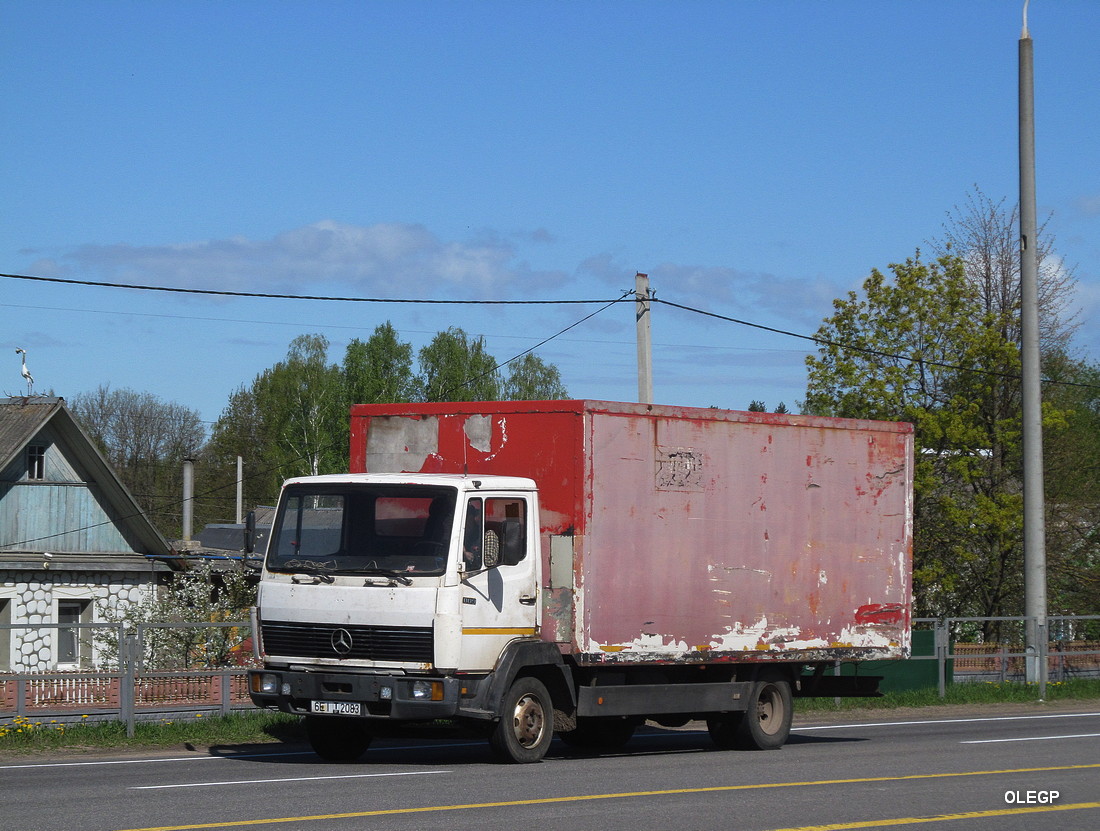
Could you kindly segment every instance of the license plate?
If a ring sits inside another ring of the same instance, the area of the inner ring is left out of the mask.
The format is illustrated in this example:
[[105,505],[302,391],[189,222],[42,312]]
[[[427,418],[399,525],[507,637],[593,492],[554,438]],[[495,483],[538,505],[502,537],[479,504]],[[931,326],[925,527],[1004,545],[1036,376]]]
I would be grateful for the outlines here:
[[361,715],[361,704],[357,702],[346,702],[315,700],[311,702],[311,712],[313,713],[346,715],[357,716]]

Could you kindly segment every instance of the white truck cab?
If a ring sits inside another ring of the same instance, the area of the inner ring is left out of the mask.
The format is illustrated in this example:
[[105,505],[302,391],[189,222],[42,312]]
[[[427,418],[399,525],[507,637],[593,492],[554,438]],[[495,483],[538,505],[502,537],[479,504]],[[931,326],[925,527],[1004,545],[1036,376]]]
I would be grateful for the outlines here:
[[271,535],[258,595],[257,614],[265,671],[252,673],[251,691],[257,703],[306,716],[311,740],[320,754],[334,758],[365,749],[347,741],[348,725],[317,717],[336,715],[388,721],[431,720],[456,716],[464,706],[476,715],[483,710],[482,686],[512,643],[538,640],[540,619],[537,491],[531,479],[497,476],[349,474],[295,478],[284,484]]

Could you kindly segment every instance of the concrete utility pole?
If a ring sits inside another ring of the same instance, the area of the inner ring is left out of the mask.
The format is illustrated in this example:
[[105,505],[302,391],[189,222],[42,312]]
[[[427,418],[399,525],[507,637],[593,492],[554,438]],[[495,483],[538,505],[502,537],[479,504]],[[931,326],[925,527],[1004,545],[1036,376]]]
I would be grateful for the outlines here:
[[649,286],[648,275],[640,272],[635,276],[636,286],[637,362],[638,366],[638,403],[653,404],[652,363],[652,351],[650,321],[650,301],[651,295]]
[[243,458],[237,455],[236,473],[237,471],[236,482],[236,524],[243,524]]
[[1023,29],[1019,44],[1019,164],[1020,198],[1022,405],[1025,613],[1027,617],[1026,660],[1026,680],[1040,685],[1040,696],[1045,697],[1047,666],[1043,658],[1048,637],[1046,629],[1047,615],[1041,390],[1037,272],[1037,238],[1034,121],[1033,48],[1027,25],[1027,0],[1023,9]]
[[193,519],[194,482],[193,459],[188,457],[183,460],[183,491],[182,514],[182,535],[185,546],[192,542]]

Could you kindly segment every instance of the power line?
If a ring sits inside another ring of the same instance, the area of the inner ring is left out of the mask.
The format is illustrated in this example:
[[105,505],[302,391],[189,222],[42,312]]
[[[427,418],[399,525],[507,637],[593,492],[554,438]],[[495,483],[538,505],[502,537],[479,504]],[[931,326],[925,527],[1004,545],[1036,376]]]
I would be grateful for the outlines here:
[[[882,351],[831,340],[813,335],[807,335],[747,321],[675,303],[655,297],[650,297],[652,302],[659,303],[685,311],[768,332],[810,341],[818,345],[835,347],[843,350],[858,352],[872,356],[916,364],[916,363],[961,372],[975,373],[1017,381],[1021,380],[1021,375],[978,368],[965,367],[954,364]],[[1043,379],[1045,384],[1100,390],[1100,385],[1077,382]]]
[[96,287],[101,287],[173,293],[237,297],[275,299],[371,303],[423,304],[432,305],[571,305],[609,302],[606,298],[570,300],[467,300],[388,298],[288,294],[233,291],[119,283],[100,281],[93,281],[14,274],[0,273],[0,277],[28,281]]

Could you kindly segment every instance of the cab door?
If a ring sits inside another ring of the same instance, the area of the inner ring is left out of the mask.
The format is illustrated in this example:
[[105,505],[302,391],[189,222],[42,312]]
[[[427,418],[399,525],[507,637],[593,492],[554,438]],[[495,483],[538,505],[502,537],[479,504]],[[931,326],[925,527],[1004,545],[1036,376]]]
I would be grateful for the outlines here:
[[490,670],[505,647],[512,640],[536,637],[539,607],[533,540],[538,528],[532,528],[532,500],[526,495],[478,493],[468,496],[463,509],[461,564],[462,667],[466,670]]

